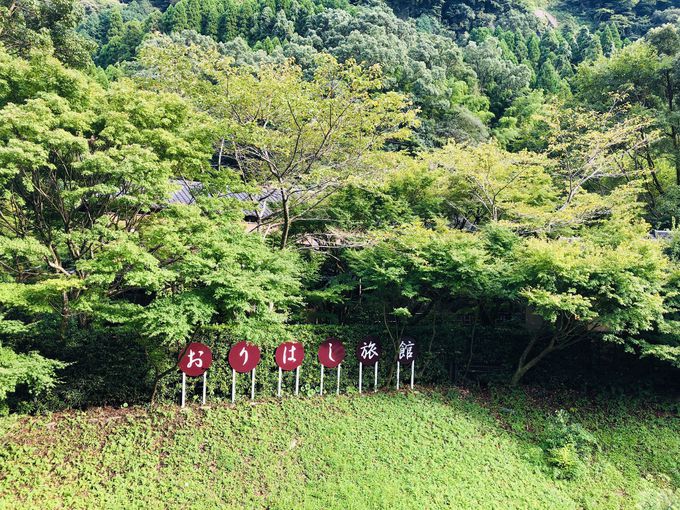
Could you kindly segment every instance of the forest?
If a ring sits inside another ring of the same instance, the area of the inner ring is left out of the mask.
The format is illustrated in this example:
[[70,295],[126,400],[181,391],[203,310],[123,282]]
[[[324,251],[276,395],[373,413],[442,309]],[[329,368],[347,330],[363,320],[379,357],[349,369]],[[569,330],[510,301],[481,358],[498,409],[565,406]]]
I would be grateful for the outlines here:
[[[177,353],[190,339],[208,343],[220,359],[238,339],[259,343],[266,359],[281,340],[296,339],[312,347],[331,334],[351,346],[368,334],[382,337],[389,360],[403,335],[417,339],[421,353],[416,379],[423,384],[521,385],[626,391],[677,391],[680,370],[680,237],[675,233],[680,204],[680,6],[669,0],[559,2],[547,5],[512,0],[419,1],[279,0],[131,0],[0,0],[0,412],[28,412],[177,400]],[[225,366],[212,375],[211,398],[227,398],[231,378]],[[303,370],[302,391],[314,392],[317,374]],[[260,377],[264,393],[275,385],[275,368]],[[380,378],[393,382],[393,364],[384,364]]]

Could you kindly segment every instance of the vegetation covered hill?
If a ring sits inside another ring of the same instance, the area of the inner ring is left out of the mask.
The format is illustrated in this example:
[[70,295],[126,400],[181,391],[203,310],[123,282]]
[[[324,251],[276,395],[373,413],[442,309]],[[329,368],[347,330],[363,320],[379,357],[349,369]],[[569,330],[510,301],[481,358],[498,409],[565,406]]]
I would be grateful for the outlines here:
[[[397,509],[447,508],[468,509],[669,509],[680,503],[680,422],[670,405],[653,406],[607,399],[598,402],[502,393],[471,394],[453,389],[445,394],[429,391],[406,394],[379,394],[243,403],[234,408],[218,405],[203,409],[163,407],[150,411],[139,409],[95,409],[36,417],[11,417],[0,420],[0,504],[1,508],[43,509],[54,508],[156,508]],[[554,413],[556,405],[569,405],[570,412]]]
[[[208,343],[219,360],[211,376],[216,397],[229,393],[229,371],[224,360],[231,345],[243,339],[259,344],[267,361],[281,340],[300,340],[310,354],[329,334],[341,339],[350,352],[364,335],[377,335],[384,345],[381,380],[388,381],[401,337],[410,336],[421,346],[418,381],[435,384],[483,382],[619,386],[673,390],[680,361],[680,236],[674,231],[680,214],[680,29],[678,9],[668,0],[562,2],[552,5],[506,0],[424,1],[274,0],[200,0],[154,1],[0,0],[0,374],[0,413],[164,400],[175,393],[177,354],[190,339]],[[307,357],[303,379],[319,369],[313,355]],[[195,191],[188,201],[172,200],[179,187]],[[274,375],[264,369],[260,383],[270,390]]]

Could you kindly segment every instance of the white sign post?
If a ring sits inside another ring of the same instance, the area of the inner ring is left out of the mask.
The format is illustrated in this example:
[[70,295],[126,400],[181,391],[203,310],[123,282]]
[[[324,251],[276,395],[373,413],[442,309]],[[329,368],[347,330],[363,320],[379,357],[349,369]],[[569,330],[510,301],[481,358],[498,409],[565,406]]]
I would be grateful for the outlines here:
[[278,393],[278,397],[282,397],[282,375],[283,371],[290,371],[295,370],[295,395],[299,395],[299,389],[300,367],[304,359],[305,352],[304,347],[300,342],[282,342],[277,348],[275,352],[275,359],[279,369]]
[[320,380],[320,393],[321,397],[323,395],[324,381],[324,365],[321,365]]
[[340,340],[336,338],[330,337],[319,345],[317,355],[319,361],[321,365],[320,390],[320,394],[323,395],[324,387],[324,380],[325,368],[334,369],[332,368],[337,368],[337,383],[336,394],[339,394],[339,389],[341,364],[345,357],[346,353],[344,346]]
[[206,404],[206,395],[207,391],[206,386],[207,376],[207,372],[204,372],[203,375],[203,384],[202,401],[202,405],[205,406]]
[[363,393],[362,392],[363,372],[363,365],[360,361],[359,368],[359,394]]
[[202,397],[202,405],[206,405],[207,383],[207,379],[206,372],[210,367],[212,363],[212,353],[209,347],[199,342],[191,342],[180,352],[178,360],[178,367],[182,372],[181,408],[186,407],[186,377],[197,377],[202,376],[203,380]]
[[258,347],[245,341],[241,341],[233,345],[229,352],[228,359],[229,363],[232,368],[232,392],[231,401],[235,404],[236,394],[236,381],[237,373],[251,373],[251,400],[254,400],[255,392],[255,369],[261,358],[261,354]]
[[377,384],[378,362],[381,352],[382,352],[380,343],[376,337],[368,336],[357,344],[356,352],[356,356],[359,362],[359,393],[361,394],[363,390],[363,366],[365,365],[369,366],[374,365],[374,392],[377,391]]
[[411,337],[403,337],[399,345],[397,364],[397,391],[400,386],[400,365],[403,364],[409,363],[411,367],[410,388],[413,389],[414,385],[415,360],[416,356],[416,343]]
[[233,368],[232,371],[232,389],[231,400],[232,404],[235,403],[235,399],[236,381],[236,372]]
[[376,361],[374,368],[374,392],[377,392],[378,371],[378,362]]
[[182,386],[181,403],[181,407],[184,408],[185,406],[186,386],[186,374],[182,372]]

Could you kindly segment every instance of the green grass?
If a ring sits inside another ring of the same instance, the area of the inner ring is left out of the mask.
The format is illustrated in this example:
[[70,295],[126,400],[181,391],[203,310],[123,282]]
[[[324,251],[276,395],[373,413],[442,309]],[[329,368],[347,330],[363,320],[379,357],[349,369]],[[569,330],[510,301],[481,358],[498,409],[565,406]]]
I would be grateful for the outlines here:
[[588,403],[572,408],[572,414],[597,438],[599,447],[584,460],[584,470],[572,479],[560,479],[547,461],[541,439],[554,411],[551,405],[518,394],[484,394],[463,396],[457,390],[445,394],[430,391],[410,394],[386,394],[298,399],[182,411],[172,406],[148,412],[143,409],[97,409],[38,417],[9,417],[0,419],[0,508],[34,509],[55,508],[176,508],[369,509],[390,508],[436,509],[440,508],[481,509],[677,508],[680,479],[680,425],[675,411],[658,412],[639,405],[627,408]]

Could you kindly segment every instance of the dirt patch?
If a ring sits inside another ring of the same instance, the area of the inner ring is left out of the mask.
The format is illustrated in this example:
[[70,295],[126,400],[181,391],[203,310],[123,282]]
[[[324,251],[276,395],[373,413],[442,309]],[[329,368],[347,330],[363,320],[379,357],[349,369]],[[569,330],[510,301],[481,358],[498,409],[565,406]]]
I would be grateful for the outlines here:
[[558,21],[555,16],[548,12],[542,9],[536,9],[532,12],[536,17],[545,21],[554,28],[558,28]]

